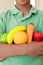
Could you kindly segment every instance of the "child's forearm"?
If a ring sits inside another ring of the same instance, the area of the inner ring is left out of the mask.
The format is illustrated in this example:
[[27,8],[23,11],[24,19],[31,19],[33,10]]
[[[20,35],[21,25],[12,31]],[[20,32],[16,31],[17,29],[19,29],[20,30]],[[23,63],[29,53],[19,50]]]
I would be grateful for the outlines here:
[[0,43],[0,60],[3,60],[4,58],[13,56],[20,55],[24,55],[26,52],[25,48],[25,44],[23,45],[17,45],[11,44],[13,45],[4,44]]
[[13,45],[4,44],[0,43],[0,60],[3,60],[3,58],[14,56],[19,55],[23,55],[27,54],[25,55],[36,56],[41,56],[39,55],[43,56],[43,42],[31,42],[33,43],[23,44],[17,45],[11,44]]

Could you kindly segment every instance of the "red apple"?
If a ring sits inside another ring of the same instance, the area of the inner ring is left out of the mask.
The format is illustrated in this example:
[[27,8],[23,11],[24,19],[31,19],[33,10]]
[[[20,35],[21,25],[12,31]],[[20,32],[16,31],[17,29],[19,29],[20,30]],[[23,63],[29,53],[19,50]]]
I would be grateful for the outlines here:
[[39,42],[42,40],[42,33],[40,32],[34,32],[33,35],[33,40]]

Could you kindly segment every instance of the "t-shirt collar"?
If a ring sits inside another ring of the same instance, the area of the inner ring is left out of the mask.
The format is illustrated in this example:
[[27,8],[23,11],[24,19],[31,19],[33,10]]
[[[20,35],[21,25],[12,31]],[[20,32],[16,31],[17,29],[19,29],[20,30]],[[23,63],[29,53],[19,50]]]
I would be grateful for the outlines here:
[[[20,12],[19,8],[18,10],[17,7],[14,5],[10,10],[10,11],[12,14],[16,14]],[[34,7],[32,6],[30,10],[31,15],[32,14],[36,14],[38,10]]]

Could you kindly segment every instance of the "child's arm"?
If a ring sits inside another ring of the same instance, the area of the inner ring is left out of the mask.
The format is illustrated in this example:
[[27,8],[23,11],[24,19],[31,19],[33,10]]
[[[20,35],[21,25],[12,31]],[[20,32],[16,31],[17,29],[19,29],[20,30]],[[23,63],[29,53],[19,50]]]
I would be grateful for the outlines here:
[[33,42],[30,44],[31,43],[18,45],[11,44],[13,45],[4,44],[0,43],[0,61],[4,59],[5,58],[18,55],[25,55],[36,56],[40,56],[41,55],[42,57],[43,53],[43,42]]

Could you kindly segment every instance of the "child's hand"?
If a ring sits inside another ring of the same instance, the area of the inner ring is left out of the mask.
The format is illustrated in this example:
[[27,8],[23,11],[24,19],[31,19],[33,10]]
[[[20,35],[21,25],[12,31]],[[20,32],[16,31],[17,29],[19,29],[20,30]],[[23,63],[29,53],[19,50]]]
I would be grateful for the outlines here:
[[0,57],[0,62],[4,60],[5,58],[6,57],[2,57],[1,59]]
[[26,49],[27,47],[27,52],[26,50],[27,55],[34,56],[43,56],[43,41],[41,42],[33,42],[29,44],[28,42]]

